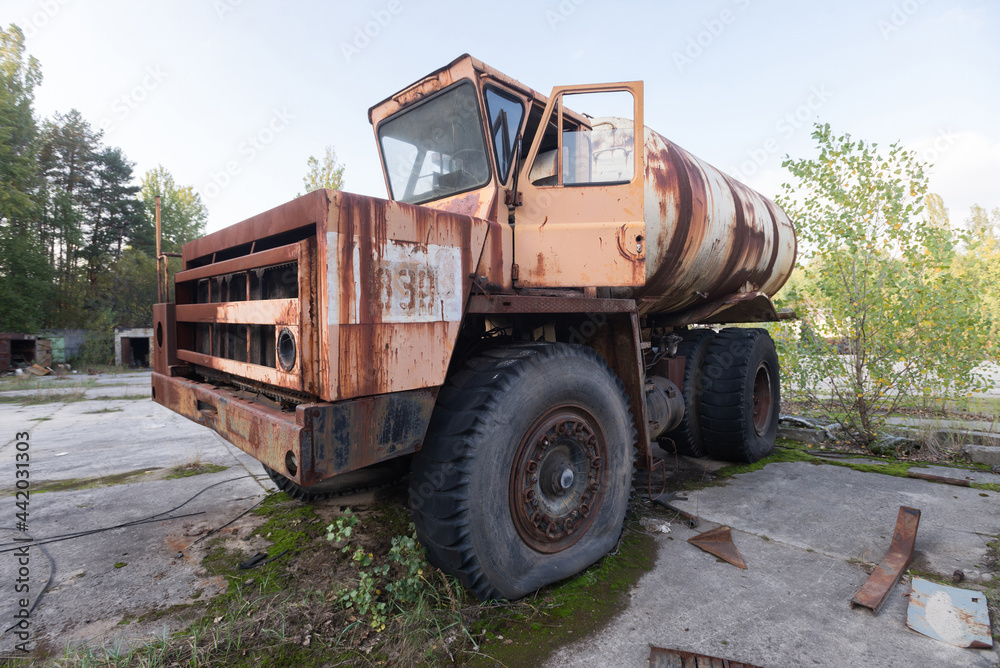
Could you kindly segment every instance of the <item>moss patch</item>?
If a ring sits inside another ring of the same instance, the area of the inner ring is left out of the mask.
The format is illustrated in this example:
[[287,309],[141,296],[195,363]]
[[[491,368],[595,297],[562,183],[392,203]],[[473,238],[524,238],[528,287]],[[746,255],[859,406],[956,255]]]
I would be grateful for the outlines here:
[[[125,484],[137,481],[146,475],[158,470],[158,468],[150,468],[131,471],[112,475],[79,479],[75,478],[62,480],[32,482],[30,490],[33,495],[47,492],[63,492]],[[0,494],[0,496],[10,496],[14,495],[14,489]]]
[[190,463],[174,468],[170,474],[165,477],[165,479],[174,479],[188,477],[203,474],[220,472],[228,469],[230,467],[214,464],[197,462],[199,463]]
[[[737,475],[757,471],[772,463],[781,462],[806,462],[818,465],[822,464],[845,467],[862,472],[877,473],[899,477],[908,477],[908,472],[911,467],[922,466],[921,462],[903,461],[886,458],[879,464],[870,464],[840,460],[812,454],[813,449],[806,445],[798,442],[786,439],[778,439],[777,444],[772,454],[752,464],[744,464],[725,467],[715,472],[716,477],[724,479]],[[872,456],[865,456],[866,459],[880,459]]]
[[475,666],[505,665],[511,668],[539,666],[555,650],[601,629],[626,606],[628,594],[641,575],[654,568],[656,555],[656,541],[652,536],[637,530],[638,524],[633,520],[626,529],[617,551],[606,556],[581,574],[540,591],[535,600],[521,608],[529,611],[511,615],[489,614],[472,626],[473,637],[482,637],[480,654],[473,657],[468,665]]
[[254,511],[255,515],[268,517],[267,521],[254,532],[270,541],[273,545],[269,553],[273,556],[287,550],[293,554],[298,554],[319,534],[318,517],[312,507],[293,499],[282,491],[266,498],[259,508]]
[[970,485],[972,488],[991,491],[995,492],[1000,493],[1000,485],[993,483],[971,483]]
[[[70,392],[61,392],[43,391],[30,395],[11,396],[0,394],[0,404],[38,405],[52,403],[73,403],[85,401],[122,401],[151,400],[151,395],[147,393],[141,394],[131,394],[116,396],[86,396],[86,389],[80,389]],[[114,387],[114,383],[100,386],[103,388]]]

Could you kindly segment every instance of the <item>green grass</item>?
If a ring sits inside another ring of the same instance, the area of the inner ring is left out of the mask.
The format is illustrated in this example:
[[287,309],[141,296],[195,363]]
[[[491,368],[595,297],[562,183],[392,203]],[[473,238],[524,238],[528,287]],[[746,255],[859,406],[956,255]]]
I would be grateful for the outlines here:
[[743,464],[725,467],[715,472],[716,476],[723,480],[704,483],[695,483],[695,487],[724,484],[725,479],[737,475],[757,471],[772,463],[787,462],[805,462],[817,465],[828,465],[839,466],[862,472],[878,473],[898,477],[908,477],[908,470],[915,466],[923,466],[923,463],[914,461],[901,461],[889,458],[882,458],[869,455],[856,455],[860,459],[882,460],[882,464],[871,464],[840,460],[811,454],[816,450],[801,443],[785,439],[778,439],[777,444],[772,454],[752,464]]
[[[472,626],[473,637],[483,637],[478,654],[472,657],[468,665],[482,667],[500,665],[512,668],[538,666],[555,650],[602,628],[627,605],[628,595],[638,578],[655,566],[656,539],[639,529],[637,519],[626,528],[617,549],[577,576],[542,590],[533,599],[512,608],[512,613],[506,613],[502,608]],[[514,639],[508,645],[505,639]]]
[[[130,394],[118,396],[86,396],[86,387],[69,392],[41,391],[36,394],[12,396],[0,394],[0,404],[17,404],[25,406],[38,405],[53,403],[74,403],[84,401],[100,401],[104,402],[115,401],[150,400],[152,396],[148,393],[138,394]],[[120,386],[115,384],[101,385],[101,388]]]
[[25,376],[10,378],[0,378],[0,393],[14,391],[61,389],[88,389],[97,386],[97,380],[92,377],[66,376],[48,376],[44,377]]
[[221,472],[228,469],[230,467],[211,463],[192,462],[175,468],[164,479],[175,479],[189,477],[202,474]]
[[[124,484],[135,482],[158,469],[153,468],[149,469],[143,469],[105,476],[86,478],[75,478],[52,481],[32,481],[30,488],[31,494],[39,494],[49,492],[59,492],[72,491]],[[0,496],[14,496],[15,490],[0,492]]]
[[103,408],[98,410],[88,411],[84,411],[83,414],[99,414],[119,412],[123,412],[125,410],[117,407],[115,408]]

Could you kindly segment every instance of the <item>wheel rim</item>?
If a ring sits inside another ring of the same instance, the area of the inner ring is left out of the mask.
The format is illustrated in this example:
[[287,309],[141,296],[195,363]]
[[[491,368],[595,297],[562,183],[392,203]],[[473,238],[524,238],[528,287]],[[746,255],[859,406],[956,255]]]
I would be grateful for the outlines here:
[[526,544],[539,552],[554,553],[568,548],[583,536],[597,514],[604,497],[607,453],[607,444],[595,418],[583,408],[576,406],[559,406],[542,415],[527,431],[518,448],[511,474],[510,501],[515,528]]
[[756,435],[762,436],[768,433],[772,420],[773,400],[770,370],[767,364],[762,362],[758,366],[755,376],[753,388],[753,418]]

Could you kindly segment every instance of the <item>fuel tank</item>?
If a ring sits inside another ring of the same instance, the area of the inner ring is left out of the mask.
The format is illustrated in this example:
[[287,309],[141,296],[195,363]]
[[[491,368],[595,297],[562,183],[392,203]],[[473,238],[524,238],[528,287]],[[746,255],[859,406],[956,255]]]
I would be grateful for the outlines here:
[[644,133],[645,168],[644,211],[646,234],[646,279],[644,287],[612,289],[614,296],[636,298],[640,314],[667,314],[695,310],[742,294],[763,293],[770,298],[785,284],[793,269],[797,247],[794,225],[782,209],[769,199],[705,162],[647,127]]

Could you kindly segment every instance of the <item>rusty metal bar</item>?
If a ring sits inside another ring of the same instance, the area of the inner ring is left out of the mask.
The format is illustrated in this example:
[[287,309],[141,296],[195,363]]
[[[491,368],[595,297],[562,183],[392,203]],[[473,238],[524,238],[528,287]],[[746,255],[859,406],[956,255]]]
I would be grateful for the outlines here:
[[228,274],[246,270],[293,262],[299,259],[299,244],[295,243],[211,264],[180,272],[175,275],[175,282],[181,282]]
[[226,302],[199,304],[178,304],[176,310],[176,321],[183,322],[250,324],[299,325],[299,299],[275,299],[243,302]]
[[223,358],[206,355],[183,349],[177,351],[177,358],[181,360],[245,378],[290,389],[302,389],[302,381],[298,373],[288,373],[281,370]]
[[902,574],[912,561],[916,536],[921,512],[917,509],[901,506],[898,515],[892,539],[888,552],[875,570],[851,600],[851,608],[864,607],[876,615]]
[[164,261],[161,251],[161,222],[160,195],[155,196],[155,241],[157,276],[158,303],[162,303],[165,301],[164,296],[164,287],[166,283],[162,274],[163,272],[162,264]]
[[469,299],[467,312],[472,313],[497,314],[532,313],[632,313],[637,310],[633,299],[594,299],[583,297],[564,297],[505,295],[472,295]]
[[934,482],[966,487],[972,486],[969,479],[960,479],[917,472],[908,469],[907,473],[908,477]]

